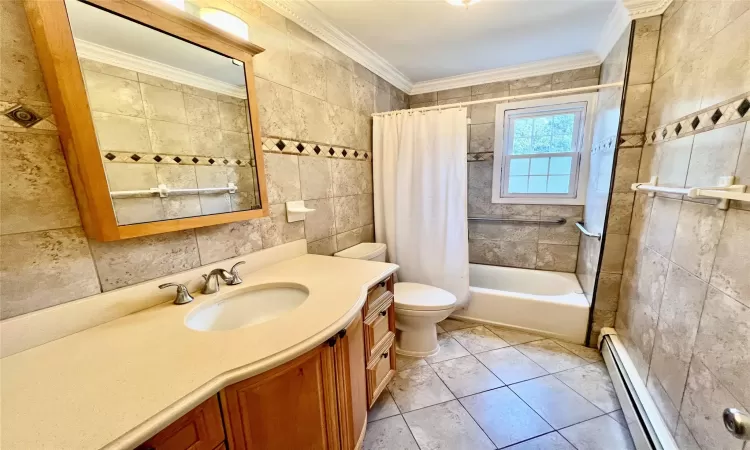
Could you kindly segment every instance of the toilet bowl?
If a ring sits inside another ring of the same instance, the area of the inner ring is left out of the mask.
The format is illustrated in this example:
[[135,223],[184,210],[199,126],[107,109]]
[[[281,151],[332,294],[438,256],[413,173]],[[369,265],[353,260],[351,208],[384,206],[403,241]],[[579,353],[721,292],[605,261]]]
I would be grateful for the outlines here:
[[[439,346],[437,340],[436,324],[445,319],[453,312],[456,304],[456,297],[448,291],[428,285],[408,282],[399,282],[394,284],[394,307],[396,318],[396,353],[416,357],[426,357],[439,353]],[[381,243],[362,243],[337,253],[333,256],[378,261],[385,261],[385,255],[386,245]]]

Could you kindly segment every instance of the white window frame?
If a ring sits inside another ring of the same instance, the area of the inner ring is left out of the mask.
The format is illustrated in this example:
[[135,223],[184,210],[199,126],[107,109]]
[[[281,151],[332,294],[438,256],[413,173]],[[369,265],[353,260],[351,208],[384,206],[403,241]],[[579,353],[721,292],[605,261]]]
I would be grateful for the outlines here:
[[[597,97],[596,93],[581,94],[507,103],[496,104],[494,157],[492,185],[492,203],[511,204],[544,204],[581,205],[585,204],[590,164],[593,126]],[[509,126],[511,116],[537,115],[541,112],[552,113],[569,109],[585,103],[585,111],[582,116],[583,124],[576,137],[580,150],[576,152],[527,155],[525,157],[575,156],[571,173],[571,187],[576,186],[575,194],[507,194],[503,177],[507,173],[511,158],[505,153],[513,133]]]

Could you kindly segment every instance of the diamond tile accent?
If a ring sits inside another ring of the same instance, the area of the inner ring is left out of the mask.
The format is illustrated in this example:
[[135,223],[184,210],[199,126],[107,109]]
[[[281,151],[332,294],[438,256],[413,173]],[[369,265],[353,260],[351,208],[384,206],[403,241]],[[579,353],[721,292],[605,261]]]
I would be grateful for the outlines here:
[[111,153],[107,153],[105,156],[105,158],[111,161],[115,159],[116,157],[115,155]]
[[283,151],[283,150],[286,146],[282,140],[279,140],[276,144],[276,146],[278,149]]
[[163,158],[161,156],[157,155],[153,157],[153,161],[154,160],[157,162],[161,162]]
[[321,148],[317,145],[313,149],[315,153],[318,154],[321,152]]
[[19,125],[25,128],[29,128],[43,120],[43,118],[38,115],[32,110],[22,105],[18,105],[18,106],[6,112],[5,116],[9,118]]
[[142,158],[138,155],[136,154],[132,154],[130,158],[135,161],[136,161],[136,162],[140,160]]
[[711,118],[712,121],[715,125],[723,115],[720,109],[716,109],[716,110],[712,116],[711,117]]
[[177,156],[173,158],[174,161],[178,163],[179,163],[183,160],[178,156]]
[[737,109],[738,114],[739,113],[740,117],[744,117],[746,113],[750,110],[750,101],[746,97],[740,104]]
[[682,129],[682,125],[678,123],[676,127],[675,128],[675,134],[678,135]]
[[335,153],[334,149],[332,148],[330,148],[328,152],[330,155],[334,155]]
[[696,116],[691,123],[692,128],[693,128],[694,131],[700,123],[700,121],[698,117]]
[[200,160],[196,157],[192,158],[192,160],[194,163],[198,163],[199,161]]

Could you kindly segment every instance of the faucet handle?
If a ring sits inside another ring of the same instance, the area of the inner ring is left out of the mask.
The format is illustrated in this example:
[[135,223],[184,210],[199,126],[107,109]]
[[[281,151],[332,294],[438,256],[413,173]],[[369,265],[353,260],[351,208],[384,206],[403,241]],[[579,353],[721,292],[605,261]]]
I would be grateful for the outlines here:
[[189,303],[193,301],[194,299],[190,294],[186,286],[181,284],[171,283],[167,283],[159,286],[160,289],[164,289],[168,287],[177,287],[177,294],[175,298],[173,303],[179,305]]
[[239,275],[237,268],[239,266],[246,263],[245,261],[240,261],[235,264],[234,264],[230,270],[232,277],[227,283],[229,285],[237,285],[242,283],[242,280]]

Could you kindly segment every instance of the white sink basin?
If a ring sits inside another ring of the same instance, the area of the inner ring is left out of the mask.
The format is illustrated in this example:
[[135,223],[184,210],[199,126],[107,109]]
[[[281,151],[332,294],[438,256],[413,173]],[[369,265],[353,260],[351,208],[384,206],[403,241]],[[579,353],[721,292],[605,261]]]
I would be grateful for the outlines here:
[[186,326],[196,331],[226,331],[266,322],[282,315],[298,307],[307,299],[309,292],[304,286],[292,283],[275,283],[252,286],[243,289],[236,290],[216,300],[203,304],[189,313],[185,319]]

